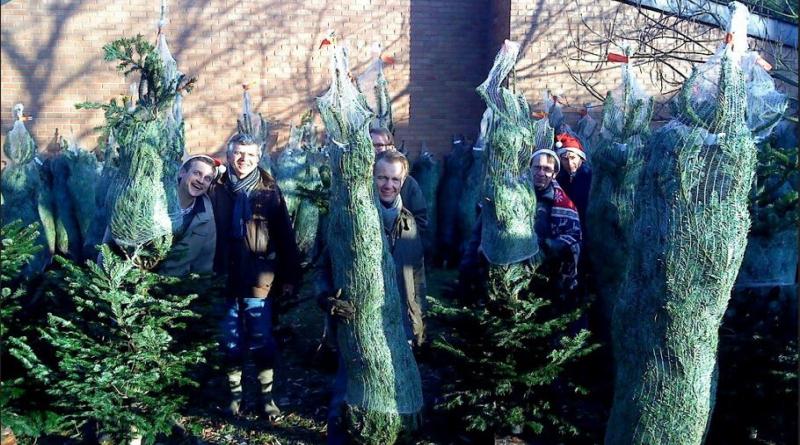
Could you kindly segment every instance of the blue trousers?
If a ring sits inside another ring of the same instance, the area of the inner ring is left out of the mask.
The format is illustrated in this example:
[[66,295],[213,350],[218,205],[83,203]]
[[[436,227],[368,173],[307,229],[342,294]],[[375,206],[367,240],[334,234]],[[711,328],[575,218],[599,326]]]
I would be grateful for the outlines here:
[[272,304],[270,298],[228,298],[225,302],[225,315],[222,322],[222,347],[227,367],[241,369],[247,356],[246,351],[250,351],[257,370],[274,368],[276,349],[276,344],[272,334]]

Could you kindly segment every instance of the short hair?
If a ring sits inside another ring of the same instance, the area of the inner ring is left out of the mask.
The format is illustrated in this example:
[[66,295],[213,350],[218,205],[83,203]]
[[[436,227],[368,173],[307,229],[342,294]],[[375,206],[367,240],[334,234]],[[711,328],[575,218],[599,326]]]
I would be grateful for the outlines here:
[[378,163],[382,161],[390,163],[401,163],[403,170],[403,178],[407,177],[410,171],[410,165],[408,160],[405,155],[397,151],[388,150],[378,154],[376,157],[375,163],[373,167],[373,173]]
[[254,137],[249,134],[245,133],[236,133],[229,141],[227,147],[227,152],[230,153],[232,152],[235,146],[242,145],[254,145],[258,146],[259,154],[261,153],[262,149],[261,144],[258,143]]
[[370,128],[369,133],[371,135],[380,135],[386,137],[390,144],[394,145],[394,139],[393,135],[390,130],[384,127],[377,127],[373,128]]
[[185,172],[188,172],[194,162],[200,162],[205,164],[211,167],[216,171],[217,164],[214,159],[206,155],[195,155],[188,158],[182,165],[181,170]]

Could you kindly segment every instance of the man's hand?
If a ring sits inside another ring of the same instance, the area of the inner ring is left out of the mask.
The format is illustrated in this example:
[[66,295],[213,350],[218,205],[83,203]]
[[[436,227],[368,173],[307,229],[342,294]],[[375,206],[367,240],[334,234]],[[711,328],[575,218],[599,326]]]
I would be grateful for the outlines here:
[[355,308],[352,303],[341,299],[342,290],[339,288],[333,296],[329,296],[322,298],[320,304],[325,311],[335,317],[348,321],[355,319]]
[[290,299],[294,294],[294,286],[290,284],[285,284],[282,286],[282,290],[281,297],[283,298]]

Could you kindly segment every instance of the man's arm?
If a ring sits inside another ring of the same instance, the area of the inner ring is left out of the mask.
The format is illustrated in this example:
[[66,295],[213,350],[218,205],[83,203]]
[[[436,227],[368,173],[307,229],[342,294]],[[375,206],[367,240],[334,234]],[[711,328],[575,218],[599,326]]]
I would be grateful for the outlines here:
[[301,273],[300,254],[296,242],[295,235],[288,212],[284,198],[276,184],[276,208],[273,209],[272,216],[269,227],[270,235],[270,242],[276,242],[277,264],[282,276],[282,281],[285,285],[293,287],[299,284]]
[[417,227],[418,234],[422,238],[428,227],[427,202],[417,181],[411,176],[407,176],[401,190],[401,198],[403,202],[403,207],[410,211],[414,217]]

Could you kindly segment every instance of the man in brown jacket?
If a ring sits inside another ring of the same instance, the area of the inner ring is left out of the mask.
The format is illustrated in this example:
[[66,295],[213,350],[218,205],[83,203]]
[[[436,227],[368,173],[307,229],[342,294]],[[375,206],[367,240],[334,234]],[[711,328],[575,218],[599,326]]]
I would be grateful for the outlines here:
[[[237,415],[242,401],[242,370],[247,349],[252,353],[261,386],[260,414],[273,418],[281,414],[272,397],[274,362],[276,347],[272,334],[272,299],[290,295],[300,278],[300,258],[285,201],[273,176],[258,167],[262,149],[250,135],[239,134],[233,137],[227,148],[227,160],[228,170],[212,188],[209,194],[213,205],[217,231],[217,247],[214,264],[214,272],[227,275],[227,284],[222,337],[231,394],[229,414]],[[272,289],[278,279],[283,285],[278,293]]]
[[176,233],[173,234],[173,245],[167,257],[159,266],[159,272],[172,276],[184,276],[194,273],[212,273],[217,237],[216,226],[214,220],[214,214],[211,201],[207,195],[207,191],[217,175],[218,162],[206,155],[196,155],[189,158],[184,162],[179,172],[178,195],[182,215],[182,222]]

